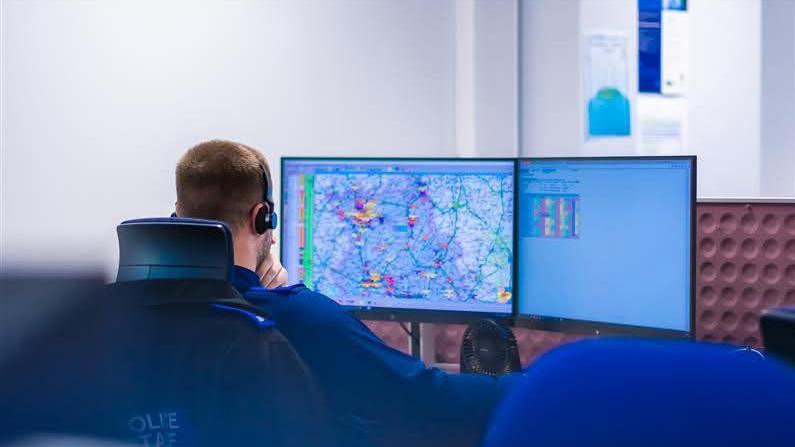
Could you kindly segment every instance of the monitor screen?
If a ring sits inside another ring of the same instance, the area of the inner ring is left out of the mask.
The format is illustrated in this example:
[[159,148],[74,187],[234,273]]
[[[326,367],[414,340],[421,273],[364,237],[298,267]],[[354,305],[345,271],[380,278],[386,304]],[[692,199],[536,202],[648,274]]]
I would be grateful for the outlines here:
[[503,314],[511,314],[513,286],[514,160],[442,159],[328,159],[284,158],[282,162],[282,262],[291,274],[291,281],[300,282],[345,306],[361,309],[388,309]]
[[518,188],[517,302],[519,315],[538,320],[577,321],[586,326],[616,325],[682,332],[691,332],[692,274],[692,247],[695,159],[690,157],[648,158],[580,159],[523,159],[519,161]]

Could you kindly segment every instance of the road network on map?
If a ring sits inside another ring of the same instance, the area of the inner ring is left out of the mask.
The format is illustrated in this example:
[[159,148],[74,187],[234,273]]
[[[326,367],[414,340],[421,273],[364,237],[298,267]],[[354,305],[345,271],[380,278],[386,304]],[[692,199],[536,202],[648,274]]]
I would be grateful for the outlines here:
[[511,176],[491,174],[408,174],[367,173],[363,174],[317,174],[314,180],[312,235],[312,282],[317,290],[334,297],[371,300],[410,299],[457,302],[509,303],[511,299],[512,258],[513,182]]

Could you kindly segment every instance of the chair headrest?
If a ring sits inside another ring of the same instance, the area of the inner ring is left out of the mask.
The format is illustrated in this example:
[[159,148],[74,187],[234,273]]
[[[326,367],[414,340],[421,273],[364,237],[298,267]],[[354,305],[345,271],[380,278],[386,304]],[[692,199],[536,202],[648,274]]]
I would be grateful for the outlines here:
[[117,275],[117,282],[151,279],[209,279],[230,281],[234,259],[231,231],[224,222],[217,221],[182,218],[148,218],[124,221],[117,228],[119,243],[119,267]]
[[228,281],[197,279],[193,279],[189,281],[169,279],[149,279],[151,280],[129,281],[112,283],[105,286],[104,298],[111,298],[111,301],[125,307],[125,309],[140,308],[154,308],[178,305],[208,305],[214,308],[237,312],[246,315],[255,321],[260,328],[270,327],[274,325],[271,319],[271,315],[263,309],[252,305],[244,299],[236,289]]

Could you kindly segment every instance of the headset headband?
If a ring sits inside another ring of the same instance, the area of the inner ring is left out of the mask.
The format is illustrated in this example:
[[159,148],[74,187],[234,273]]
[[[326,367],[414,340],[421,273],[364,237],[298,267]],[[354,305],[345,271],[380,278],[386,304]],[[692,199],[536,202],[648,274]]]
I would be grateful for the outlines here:
[[272,184],[266,168],[260,162],[259,166],[262,173],[264,188],[263,200],[268,202],[272,204],[273,203],[272,194]]

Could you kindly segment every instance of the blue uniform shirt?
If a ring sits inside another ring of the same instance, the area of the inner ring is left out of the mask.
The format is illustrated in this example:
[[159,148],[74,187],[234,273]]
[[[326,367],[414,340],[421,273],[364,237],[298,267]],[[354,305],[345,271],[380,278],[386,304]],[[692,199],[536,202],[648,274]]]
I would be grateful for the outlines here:
[[343,446],[437,446],[442,445],[477,446],[497,397],[497,382],[490,377],[466,374],[448,374],[436,368],[426,368],[424,363],[388,346],[365,325],[334,301],[301,285],[268,289],[263,288],[256,273],[236,265],[232,282],[246,299],[269,313],[279,329],[306,363],[325,394],[341,428]]

